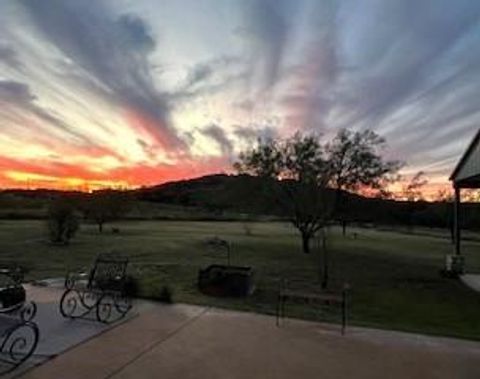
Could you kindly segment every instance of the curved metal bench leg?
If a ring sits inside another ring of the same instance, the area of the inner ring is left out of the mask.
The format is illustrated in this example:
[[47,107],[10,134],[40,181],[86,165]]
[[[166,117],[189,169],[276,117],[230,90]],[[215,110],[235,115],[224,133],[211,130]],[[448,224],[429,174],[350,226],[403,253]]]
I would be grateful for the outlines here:
[[4,374],[13,370],[19,366],[31,356],[32,356],[38,344],[39,338],[39,330],[37,324],[30,322],[21,322],[5,333],[3,340],[0,347],[0,361],[5,364],[5,369],[0,370],[0,374]]
[[73,315],[78,306],[78,302],[77,298],[70,296],[74,294],[74,290],[67,289],[62,295],[60,302],[60,312],[63,317],[68,318],[74,318],[74,316]]
[[103,323],[108,323],[112,322],[112,313],[115,303],[114,297],[110,293],[106,293],[101,296],[96,305],[96,316],[97,320]]
[[111,323],[119,320],[124,317],[132,308],[130,298],[121,294],[111,293],[104,293],[99,300],[96,306],[96,317],[98,321],[105,323]]
[[121,294],[119,295],[114,297],[115,307],[116,311],[119,313],[121,318],[123,318],[133,307],[130,297]]
[[88,292],[75,289],[67,289],[63,294],[60,301],[60,312],[63,317],[72,319],[77,318],[81,318],[88,314],[95,308],[98,301],[95,294]]

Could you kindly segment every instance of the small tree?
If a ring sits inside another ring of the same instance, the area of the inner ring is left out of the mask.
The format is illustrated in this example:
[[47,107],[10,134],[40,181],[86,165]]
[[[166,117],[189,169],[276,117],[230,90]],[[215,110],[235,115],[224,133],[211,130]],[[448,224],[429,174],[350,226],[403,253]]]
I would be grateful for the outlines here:
[[342,191],[357,191],[363,188],[368,188],[376,190],[382,195],[386,194],[385,187],[389,184],[399,179],[397,173],[403,163],[396,161],[385,161],[381,154],[382,151],[386,145],[385,139],[381,137],[371,130],[353,132],[342,128],[337,134],[331,142],[326,144],[326,160],[328,164],[330,172],[330,179],[329,186],[336,191],[335,211],[337,218],[341,219],[343,232],[344,236],[346,232],[347,212],[346,197],[342,195]]
[[414,175],[408,183],[404,185],[402,191],[403,197],[406,201],[413,202],[423,200],[422,190],[424,186],[428,184],[428,180],[426,177],[425,172],[419,171]]
[[71,238],[73,238],[79,227],[79,220],[77,216],[72,202],[66,199],[58,199],[51,203],[48,210],[48,226],[49,236],[52,243],[57,243],[68,244]]
[[129,211],[130,204],[129,200],[125,194],[122,194],[115,191],[100,191],[93,194],[88,198],[84,207],[85,217],[95,222],[98,226],[98,230],[101,234],[105,223],[110,222],[119,218]]
[[402,191],[402,195],[403,199],[407,201],[406,205],[408,214],[408,231],[413,232],[415,222],[414,218],[416,213],[423,208],[417,202],[424,200],[422,192],[423,187],[429,182],[425,175],[424,171],[419,171],[414,175],[408,183],[404,185]]

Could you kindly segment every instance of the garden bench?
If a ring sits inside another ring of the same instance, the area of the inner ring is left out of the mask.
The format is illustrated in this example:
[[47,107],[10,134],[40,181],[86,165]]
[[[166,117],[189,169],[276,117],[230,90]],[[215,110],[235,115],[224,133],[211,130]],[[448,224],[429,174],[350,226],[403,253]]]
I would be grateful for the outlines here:
[[343,288],[341,292],[334,292],[325,290],[317,291],[304,290],[288,288],[286,280],[282,280],[280,289],[278,295],[276,311],[276,323],[278,327],[280,324],[280,319],[285,317],[285,305],[287,301],[300,302],[311,304],[320,304],[330,306],[335,306],[340,307],[342,320],[341,323],[341,331],[342,335],[345,334],[347,323],[347,304],[349,289],[350,289],[348,284],[344,284]]
[[34,352],[38,343],[39,337],[39,330],[37,325],[32,321],[36,314],[37,307],[35,303],[26,301],[25,290],[22,285],[23,275],[23,271],[20,267],[11,265],[0,269],[0,375],[11,371],[27,360]]
[[110,323],[118,320],[124,317],[132,307],[127,287],[127,274],[128,258],[121,257],[111,254],[102,254],[97,257],[92,267],[88,273],[69,273],[66,278],[65,283],[65,291],[62,296],[60,302],[60,312],[64,317],[74,319],[79,318],[91,320],[96,320],[105,323]]

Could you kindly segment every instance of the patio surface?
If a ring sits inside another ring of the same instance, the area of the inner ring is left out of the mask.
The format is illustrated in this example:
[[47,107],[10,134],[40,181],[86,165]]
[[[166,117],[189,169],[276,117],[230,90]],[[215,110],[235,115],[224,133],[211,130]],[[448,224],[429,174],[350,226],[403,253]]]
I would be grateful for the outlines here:
[[107,325],[95,322],[83,320],[76,320],[74,321],[64,318],[60,315],[58,302],[64,290],[57,287],[58,288],[48,288],[28,285],[24,285],[26,289],[29,299],[35,301],[38,307],[37,313],[34,319],[40,329],[40,336],[37,348],[32,357],[13,372],[1,377],[7,379],[16,377],[33,366],[40,364],[80,344],[125,322],[138,315],[138,313],[133,312],[129,317],[111,325]]
[[480,274],[465,274],[460,276],[461,280],[469,287],[478,292],[480,292]]
[[[286,319],[280,328],[275,327],[275,317],[186,305],[165,305],[141,302],[137,308],[138,316],[101,333],[50,359],[39,366],[16,376],[25,379],[41,379],[62,378],[69,379],[186,378],[231,379],[252,378],[419,378],[480,379],[480,343],[476,342],[354,327],[348,328],[346,336],[341,336],[337,326],[297,320]],[[36,296],[51,297],[52,302],[58,301],[58,292],[48,288],[37,289]],[[71,322],[69,328],[77,329],[77,321]]]

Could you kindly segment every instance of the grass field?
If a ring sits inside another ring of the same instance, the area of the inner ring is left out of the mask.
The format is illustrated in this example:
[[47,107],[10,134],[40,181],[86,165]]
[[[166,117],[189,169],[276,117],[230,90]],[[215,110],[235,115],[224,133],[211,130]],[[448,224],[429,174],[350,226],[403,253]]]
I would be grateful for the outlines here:
[[[294,280],[304,287],[315,287],[319,284],[318,253],[306,255],[300,252],[299,240],[294,229],[284,223],[250,223],[248,229],[240,222],[131,221],[114,224],[121,229],[119,234],[105,233],[100,235],[94,225],[84,225],[69,246],[53,246],[46,242],[45,221],[0,221],[0,247],[1,261],[16,261],[30,268],[29,279],[62,276],[67,270],[87,267],[98,253],[114,251],[129,255],[132,262],[131,273],[139,278],[141,294],[146,297],[157,297],[163,285],[168,284],[174,290],[174,301],[210,305],[272,314],[275,310],[278,278],[283,277]],[[445,254],[452,253],[452,246],[447,238],[439,234],[417,235],[370,229],[351,229],[348,236],[342,237],[337,229],[330,229],[328,244],[331,261],[331,286],[338,289],[344,282],[350,283],[352,290],[351,319],[352,324],[461,337],[480,340],[480,295],[467,288],[459,281],[440,277],[439,271],[443,266]],[[196,290],[197,269],[212,263],[226,263],[224,256],[207,250],[203,240],[216,235],[232,243],[232,264],[249,265],[255,267],[257,274],[257,291],[250,297],[244,300],[206,297]],[[480,242],[466,241],[464,247],[468,270],[480,273]],[[319,316],[312,307],[304,304],[295,304],[287,309],[289,316],[313,319]],[[329,320],[333,315],[328,313],[324,316]],[[358,238],[351,237],[353,232],[357,232]]]

